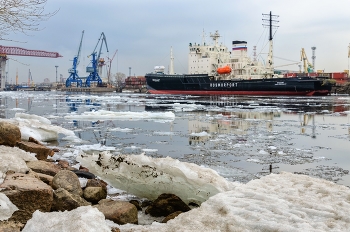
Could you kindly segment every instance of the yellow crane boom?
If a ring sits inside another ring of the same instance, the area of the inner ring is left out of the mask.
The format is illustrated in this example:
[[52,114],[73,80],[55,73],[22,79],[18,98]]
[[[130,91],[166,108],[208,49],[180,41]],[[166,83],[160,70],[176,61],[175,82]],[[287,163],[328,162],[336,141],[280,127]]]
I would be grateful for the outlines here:
[[302,48],[301,53],[301,61],[303,61],[304,74],[305,73],[309,73],[313,72],[313,65],[309,62],[305,52],[304,48]]

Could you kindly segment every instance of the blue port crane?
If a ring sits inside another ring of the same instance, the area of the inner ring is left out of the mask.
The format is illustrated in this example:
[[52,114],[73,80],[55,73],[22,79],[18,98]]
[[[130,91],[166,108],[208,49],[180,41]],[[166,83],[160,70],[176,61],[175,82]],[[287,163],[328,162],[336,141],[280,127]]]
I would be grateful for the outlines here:
[[[88,77],[86,79],[86,85],[87,87],[91,87],[92,84],[97,86],[101,86],[102,82],[98,72],[98,62],[100,62],[100,57],[103,45],[104,42],[107,52],[109,52],[107,43],[106,38],[103,32],[102,32],[94,49],[90,56],[92,56],[91,65],[91,66],[86,67],[86,72],[90,73]],[[96,49],[100,43],[100,46],[99,51],[97,54]]]
[[71,87],[73,84],[73,82],[75,86],[80,87],[82,86],[82,81],[80,77],[78,76],[78,72],[77,67],[79,63],[80,54],[81,50],[84,33],[84,30],[83,30],[77,54],[73,59],[73,63],[72,68],[71,67],[68,71],[70,74],[66,81],[66,87]]

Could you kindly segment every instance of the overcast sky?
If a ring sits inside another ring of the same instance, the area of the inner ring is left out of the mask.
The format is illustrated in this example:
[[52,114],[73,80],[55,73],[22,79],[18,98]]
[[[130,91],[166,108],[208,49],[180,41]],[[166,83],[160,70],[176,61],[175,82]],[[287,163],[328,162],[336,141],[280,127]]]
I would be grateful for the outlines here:
[[[305,48],[308,59],[312,64],[312,52],[311,47],[316,46],[316,58],[315,62],[316,70],[322,69],[326,72],[340,72],[349,68],[348,49],[350,38],[350,13],[350,1],[346,0],[331,1],[327,0],[216,0],[168,0],[164,1],[156,0],[107,0],[103,1],[85,0],[49,0],[46,8],[47,12],[59,9],[58,13],[47,21],[41,23],[42,30],[38,32],[30,32],[31,36],[12,34],[8,37],[27,43],[19,43],[4,41],[0,42],[4,46],[15,46],[31,49],[59,52],[63,57],[59,58],[50,58],[9,56],[8,65],[8,82],[15,82],[17,68],[20,82],[27,82],[29,69],[35,82],[42,82],[45,77],[54,82],[56,77],[56,65],[58,65],[58,76],[69,77],[68,69],[72,67],[72,59],[77,53],[82,32],[85,30],[79,68],[79,75],[83,77],[89,75],[84,71],[90,60],[87,56],[92,53],[102,32],[106,35],[109,54],[103,46],[101,57],[112,57],[116,50],[119,50],[112,63],[112,73],[121,72],[128,76],[130,66],[132,75],[143,76],[148,72],[152,72],[155,65],[164,65],[168,71],[170,56],[170,46],[173,50],[175,73],[187,73],[188,49],[188,43],[202,42],[202,35],[203,29],[207,35],[206,42],[210,41],[209,34],[218,30],[221,35],[221,42],[230,48],[232,40],[244,40],[248,42],[248,53],[253,56],[253,46],[257,46],[257,54],[266,46],[266,35],[267,29],[263,27],[262,14],[268,14],[271,10],[273,15],[279,15],[278,26],[274,39],[274,47],[275,65],[282,69],[299,70],[298,65],[280,66],[300,62],[300,49]],[[266,53],[258,57],[266,58]]]

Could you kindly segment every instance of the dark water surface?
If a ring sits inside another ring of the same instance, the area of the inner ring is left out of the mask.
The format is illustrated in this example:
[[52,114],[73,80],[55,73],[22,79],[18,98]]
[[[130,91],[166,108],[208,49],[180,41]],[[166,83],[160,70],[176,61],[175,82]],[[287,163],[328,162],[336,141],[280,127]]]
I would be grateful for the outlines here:
[[[350,96],[300,97],[223,96],[207,97],[113,93],[100,94],[53,92],[0,92],[0,117],[5,118],[13,118],[17,112],[39,115],[50,119],[52,123],[71,130],[88,144],[99,144],[116,148],[115,153],[136,154],[143,152],[152,157],[164,157],[169,156],[187,162],[192,162],[215,170],[228,179],[245,183],[251,180],[270,173],[270,167],[275,174],[282,171],[304,174],[329,180],[350,187],[349,171],[350,167]],[[148,118],[138,119],[133,117],[121,119],[94,118],[90,120],[66,119],[64,117],[73,113],[80,114],[93,111],[104,110],[116,112],[149,112],[163,114],[171,110],[175,115],[175,120],[156,120]],[[60,147],[62,155],[66,150],[70,142],[61,139],[52,145]]]

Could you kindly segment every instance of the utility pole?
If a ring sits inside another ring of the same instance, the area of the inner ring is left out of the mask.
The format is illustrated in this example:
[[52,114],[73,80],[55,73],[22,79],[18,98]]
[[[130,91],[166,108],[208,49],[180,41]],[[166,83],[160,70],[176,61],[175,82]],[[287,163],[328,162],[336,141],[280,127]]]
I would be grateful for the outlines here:
[[56,87],[57,85],[57,70],[58,66],[57,65],[55,66],[56,70]]

